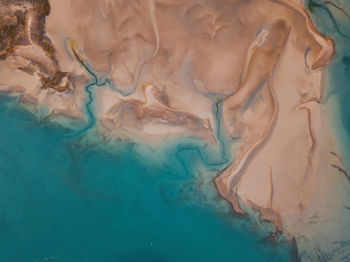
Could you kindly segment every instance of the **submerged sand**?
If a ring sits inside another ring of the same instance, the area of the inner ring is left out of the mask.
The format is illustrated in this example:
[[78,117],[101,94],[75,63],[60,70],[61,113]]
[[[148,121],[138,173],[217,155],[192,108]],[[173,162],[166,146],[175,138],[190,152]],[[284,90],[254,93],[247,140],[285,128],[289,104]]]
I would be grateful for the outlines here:
[[[340,233],[342,225],[328,224],[326,217],[331,217],[342,204],[341,198],[334,190],[341,182],[336,174],[344,170],[339,159],[326,108],[322,103],[323,69],[331,60],[334,52],[334,43],[317,32],[300,1],[280,0],[189,0],[112,1],[62,0],[50,2],[50,13],[44,1],[25,1],[24,7],[10,1],[3,3],[1,18],[8,28],[16,28],[18,36],[1,45],[0,78],[0,91],[21,96],[20,100],[35,107],[45,106],[52,117],[63,115],[75,118],[84,118],[85,87],[93,78],[88,68],[100,79],[110,79],[109,85],[94,88],[95,116],[99,130],[110,137],[146,141],[156,145],[173,136],[191,136],[200,138],[215,146],[218,142],[218,135],[215,131],[219,120],[228,139],[224,142],[233,149],[234,158],[231,164],[214,179],[219,193],[232,204],[235,212],[245,213],[252,208],[259,212],[261,219],[273,222],[277,229],[296,239],[300,251],[305,247],[300,237],[320,242],[321,249],[327,248],[327,241],[336,241],[337,235],[322,236],[326,226]],[[222,115],[218,117],[217,106],[222,106]]]

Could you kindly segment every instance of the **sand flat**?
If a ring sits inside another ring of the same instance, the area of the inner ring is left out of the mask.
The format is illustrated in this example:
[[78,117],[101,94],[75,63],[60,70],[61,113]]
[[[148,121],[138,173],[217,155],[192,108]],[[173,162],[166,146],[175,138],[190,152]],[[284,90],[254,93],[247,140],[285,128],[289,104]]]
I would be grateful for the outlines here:
[[[293,237],[302,233],[311,213],[321,206],[314,207],[315,197],[320,197],[320,185],[334,169],[324,155],[335,150],[334,138],[328,126],[329,120],[320,101],[323,94],[323,69],[331,61],[334,51],[334,43],[317,32],[300,1],[280,0],[225,1],[203,0],[94,1],[90,0],[64,0],[50,2],[50,14],[43,15],[40,8],[29,5],[23,9],[23,15],[29,19],[27,31],[17,31],[20,36],[7,45],[15,48],[5,49],[0,72],[0,91],[22,94],[22,102],[46,106],[53,114],[84,118],[84,107],[88,98],[93,102],[97,128],[109,137],[142,141],[158,144],[172,137],[182,136],[197,137],[214,146],[219,145],[217,129],[219,125],[228,138],[225,142],[232,149],[234,157],[226,169],[219,174],[215,180],[219,193],[232,204],[235,212],[244,213],[250,208],[257,210],[263,219],[275,223],[277,231],[283,231]],[[37,39],[33,36],[44,27],[47,38]],[[18,6],[7,6],[13,13]],[[95,85],[87,90],[88,83]],[[46,21],[38,19],[46,16]]]

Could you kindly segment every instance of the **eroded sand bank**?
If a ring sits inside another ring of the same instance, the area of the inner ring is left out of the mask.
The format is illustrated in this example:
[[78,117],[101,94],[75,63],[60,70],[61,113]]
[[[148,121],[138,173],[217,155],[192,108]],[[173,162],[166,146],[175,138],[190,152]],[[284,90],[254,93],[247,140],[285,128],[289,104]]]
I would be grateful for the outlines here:
[[[112,1],[63,0],[47,1],[3,1],[1,10],[2,34],[9,29],[13,34],[1,43],[0,80],[0,91],[20,95],[23,102],[47,107],[52,116],[59,114],[81,119],[86,98],[85,86],[95,78],[96,82],[109,79],[108,85],[95,86],[93,94],[97,127],[108,136],[134,140],[151,141],[156,144],[172,136],[196,136],[214,145],[219,141],[215,130],[220,120],[234,154],[232,162],[215,180],[219,193],[231,203],[236,212],[243,213],[250,208],[257,210],[263,219],[272,221],[278,230],[296,237],[299,248],[303,248],[298,235],[315,240],[320,234],[310,233],[305,229],[312,219],[314,231],[323,229],[324,221],[314,222],[313,217],[329,216],[334,210],[327,207],[328,200],[337,206],[343,205],[339,197],[330,188],[339,185],[332,180],[343,164],[335,164],[329,152],[336,154],[336,142],[328,125],[329,121],[325,107],[320,102],[322,98],[322,70],[331,60],[334,50],[333,43],[315,30],[300,1],[276,0],[229,1],[225,0],[184,0]],[[218,117],[218,105],[222,106],[222,115]]]

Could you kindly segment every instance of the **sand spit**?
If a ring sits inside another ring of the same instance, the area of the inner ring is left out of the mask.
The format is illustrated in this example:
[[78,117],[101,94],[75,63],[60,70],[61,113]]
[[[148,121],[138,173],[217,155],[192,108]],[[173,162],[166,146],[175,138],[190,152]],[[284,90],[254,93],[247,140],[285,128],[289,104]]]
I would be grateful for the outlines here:
[[[249,200],[267,209],[270,204],[270,197],[272,190],[272,184],[269,178],[276,165],[280,165],[281,172],[287,177],[296,177],[296,173],[301,174],[300,182],[305,183],[302,176],[311,180],[313,155],[318,143],[317,134],[320,130],[321,115],[320,114],[321,106],[317,103],[320,99],[322,94],[321,72],[316,69],[329,62],[333,54],[333,46],[331,41],[324,38],[316,32],[305,12],[299,7],[289,1],[278,1],[296,9],[295,28],[292,23],[288,25],[280,21],[271,26],[269,33],[270,39],[258,47],[254,46],[254,53],[245,64],[253,68],[244,70],[252,73],[252,77],[247,73],[244,80],[238,90],[232,95],[224,100],[224,109],[223,117],[226,128],[233,138],[238,138],[235,161],[216,180],[221,194],[231,202],[237,212],[244,212],[239,206],[237,199],[237,187],[246,172],[250,176],[258,176],[250,181],[253,198],[246,196]],[[309,45],[302,53],[295,43],[302,44],[297,34],[309,34],[310,38],[305,40],[304,46]],[[296,207],[292,210],[302,209],[306,203],[300,203],[288,192],[290,198]],[[241,106],[249,100],[256,100],[249,110]],[[260,179],[265,181],[264,190],[255,191]],[[319,50],[315,55],[308,61],[309,50]],[[288,172],[285,167],[287,158],[292,169]],[[265,179],[263,179],[261,168],[265,169]],[[311,198],[313,190],[306,190]],[[304,26],[300,26],[300,20],[304,20]],[[281,205],[292,211],[289,205]],[[260,95],[255,93],[258,87]],[[262,152],[257,153],[260,146]],[[247,190],[249,186],[241,186]],[[295,163],[290,163],[294,158]],[[261,70],[253,70],[257,67]],[[293,146],[295,151],[291,153]],[[257,160],[257,166],[253,165]],[[277,132],[276,136],[271,134]],[[305,32],[300,32],[301,28]],[[300,145],[296,145],[297,141]]]
[[[0,45],[0,91],[21,96],[23,102],[47,107],[52,115],[61,114],[82,119],[86,97],[85,86],[91,83],[91,79],[108,81],[108,86],[96,86],[92,92],[97,127],[109,136],[127,139],[139,139],[156,143],[173,136],[195,136],[215,145],[218,141],[216,130],[219,120],[235,156],[231,163],[215,180],[219,193],[233,205],[234,211],[245,214],[248,207],[260,212],[261,219],[273,222],[278,231],[283,231],[295,238],[300,249],[299,235],[312,238],[318,237],[304,232],[312,213],[327,215],[331,213],[321,202],[326,198],[322,195],[330,178],[341,166],[337,169],[329,163],[329,152],[336,152],[334,138],[328,126],[329,121],[325,106],[319,103],[322,96],[322,70],[330,61],[334,52],[334,43],[317,32],[300,1],[282,0],[149,0],[145,1],[109,0],[66,0],[54,1],[34,0],[12,1],[1,2],[0,14],[2,41]],[[320,221],[314,228],[319,231],[323,225]],[[218,105],[222,106],[222,116],[218,111]],[[331,199],[338,199],[335,193]]]

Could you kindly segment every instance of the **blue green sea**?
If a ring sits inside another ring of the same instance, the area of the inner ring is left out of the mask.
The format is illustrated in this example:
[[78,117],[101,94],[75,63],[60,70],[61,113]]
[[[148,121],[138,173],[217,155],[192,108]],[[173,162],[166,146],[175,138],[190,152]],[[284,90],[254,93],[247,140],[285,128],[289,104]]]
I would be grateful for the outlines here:
[[193,142],[180,142],[165,150],[162,158],[152,160],[152,156],[145,157],[135,144],[120,141],[108,146],[79,137],[69,137],[71,131],[35,117],[18,106],[15,99],[2,97],[0,104],[0,122],[3,123],[0,133],[0,261],[62,261],[69,262],[96,261],[224,261],[289,261],[293,250],[289,242],[274,242],[267,239],[268,230],[263,232],[262,227],[244,217],[235,216],[227,204],[216,195],[215,189],[210,180],[198,183],[198,172],[203,163],[200,153],[200,146]]

